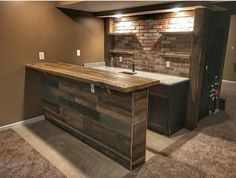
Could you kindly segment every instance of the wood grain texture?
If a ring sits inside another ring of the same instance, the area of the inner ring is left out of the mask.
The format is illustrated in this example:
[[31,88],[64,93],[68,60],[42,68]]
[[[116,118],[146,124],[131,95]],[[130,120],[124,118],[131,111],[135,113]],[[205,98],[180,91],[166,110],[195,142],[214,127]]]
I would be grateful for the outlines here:
[[148,101],[148,89],[144,89],[133,92],[125,93],[113,90],[106,91],[107,89],[99,86],[95,86],[95,93],[91,93],[90,88],[90,84],[83,82],[74,80],[59,76],[50,74],[42,76],[43,84],[42,96],[44,103],[44,110],[46,118],[77,137],[82,141],[96,149],[130,170],[145,162],[146,138],[147,117]]
[[204,67],[205,59],[205,55],[207,46],[208,34],[209,14],[209,10],[205,9],[196,9],[195,12],[194,31],[195,39],[193,44],[192,51],[190,70],[190,82],[188,94],[187,110],[186,119],[186,128],[193,130],[197,127],[199,108],[200,104],[200,100],[202,85]]
[[111,72],[101,70],[97,69],[88,68],[76,65],[57,62],[59,63],[42,62],[44,63],[27,64],[26,67],[27,68],[33,69],[37,71],[43,72],[60,76],[87,83],[91,83],[108,89],[111,89],[122,92],[130,92],[143,89],[155,85],[159,84],[158,80],[144,78],[135,76],[131,76],[126,74]]

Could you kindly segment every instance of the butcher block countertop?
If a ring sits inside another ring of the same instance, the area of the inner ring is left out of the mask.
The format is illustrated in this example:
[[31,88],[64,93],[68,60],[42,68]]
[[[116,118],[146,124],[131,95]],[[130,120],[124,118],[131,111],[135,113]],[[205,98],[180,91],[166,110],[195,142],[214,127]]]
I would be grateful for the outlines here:
[[71,79],[88,83],[90,83],[101,86],[106,88],[115,90],[126,93],[151,87],[152,86],[160,84],[159,80],[146,78],[135,76],[109,71],[99,70],[101,69],[88,68],[72,64],[57,62],[38,62],[40,63],[28,64],[27,63],[26,68],[32,69],[41,72],[52,74],[59,76],[64,77]]

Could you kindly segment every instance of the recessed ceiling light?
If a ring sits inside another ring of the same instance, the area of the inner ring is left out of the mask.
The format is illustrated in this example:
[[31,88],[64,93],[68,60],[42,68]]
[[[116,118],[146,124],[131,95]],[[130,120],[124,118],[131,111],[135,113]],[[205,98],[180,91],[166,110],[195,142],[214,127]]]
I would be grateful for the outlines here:
[[179,8],[174,8],[170,11],[175,12],[179,12],[183,9]]

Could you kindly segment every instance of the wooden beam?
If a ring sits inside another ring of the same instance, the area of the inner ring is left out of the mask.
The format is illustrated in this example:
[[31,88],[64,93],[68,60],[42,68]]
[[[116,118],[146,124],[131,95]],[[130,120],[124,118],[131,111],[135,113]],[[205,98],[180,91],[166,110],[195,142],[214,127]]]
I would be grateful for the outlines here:
[[209,10],[207,9],[196,9],[195,13],[194,32],[195,38],[192,49],[192,54],[190,68],[190,84],[188,96],[187,114],[186,119],[186,128],[191,129],[191,130],[197,127],[198,118],[200,102],[200,98],[202,86],[203,71],[204,69],[205,54],[207,45],[208,28],[209,18]]
[[111,55],[110,51],[114,45],[114,36],[108,35],[112,32],[113,32],[112,26],[113,26],[112,24],[113,22],[111,18],[108,18],[104,19],[104,47],[105,61],[107,66],[110,66],[110,60],[112,56]]
[[216,5],[222,8],[225,8],[229,13],[233,15],[234,14],[236,14],[236,2],[234,1],[230,1],[226,2],[223,2],[215,4]]
[[220,34],[224,37],[224,41],[222,45],[223,45],[222,52],[222,56],[220,56],[220,61],[219,78],[219,93],[221,93],[221,89],[223,76],[224,65],[225,61],[227,45],[228,41],[228,37],[230,24],[230,14],[228,13],[218,12],[216,16],[217,17],[218,15],[218,21],[214,23],[219,26],[220,26],[221,30],[222,28],[224,33]]
[[60,7],[56,7],[63,12],[63,13],[67,15],[73,19],[74,19],[78,18],[78,16],[89,17],[94,17],[94,14],[90,12],[77,10],[64,8]]

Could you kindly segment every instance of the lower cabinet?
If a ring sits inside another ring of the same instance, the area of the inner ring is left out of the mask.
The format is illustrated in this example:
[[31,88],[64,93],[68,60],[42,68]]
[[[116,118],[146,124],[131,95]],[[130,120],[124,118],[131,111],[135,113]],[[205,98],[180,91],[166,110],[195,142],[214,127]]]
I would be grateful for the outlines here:
[[148,128],[159,133],[169,136],[171,135],[180,129],[184,127],[185,123],[186,108],[188,88],[188,82],[183,82],[173,85],[169,86],[161,85],[154,86],[150,88],[149,100],[148,123]]

